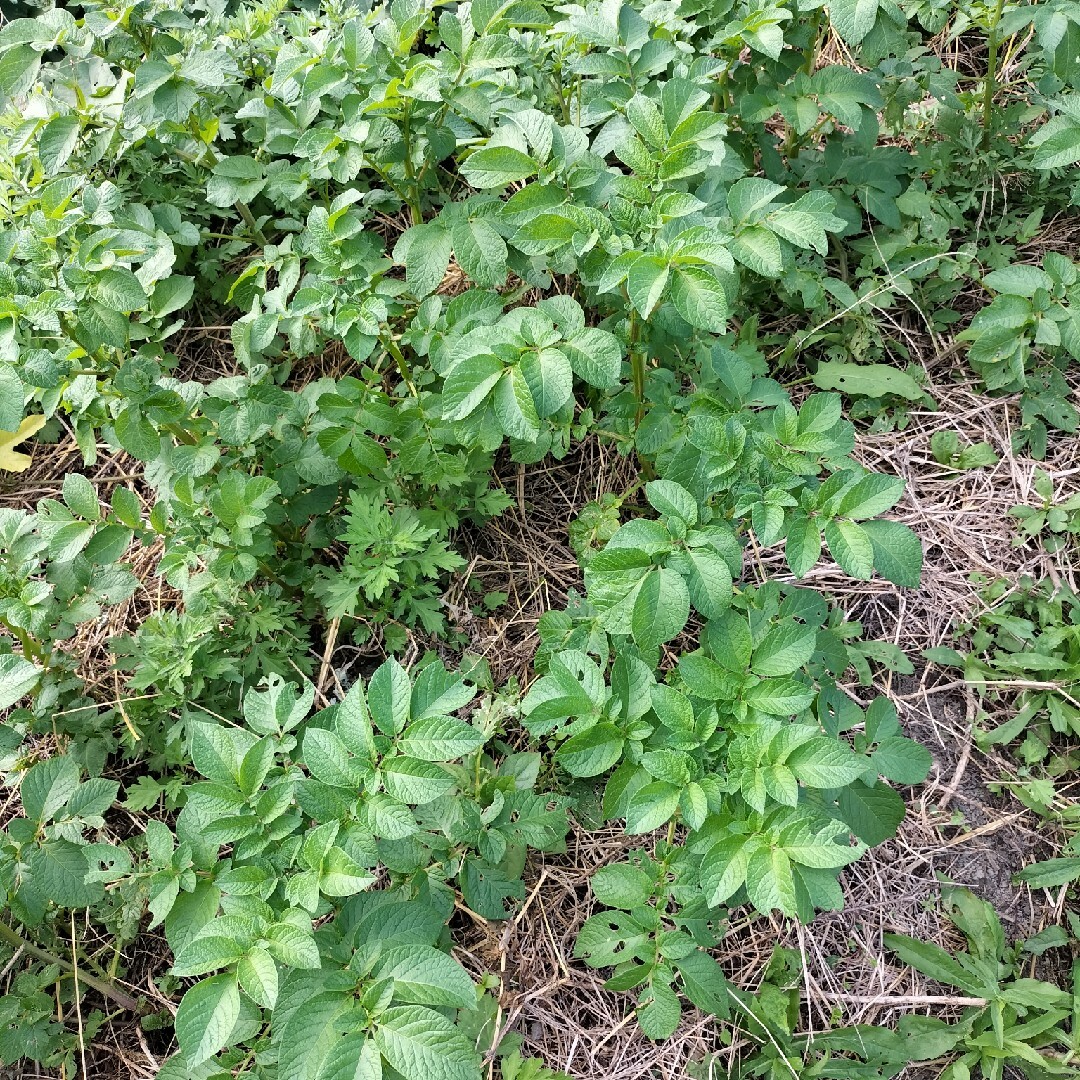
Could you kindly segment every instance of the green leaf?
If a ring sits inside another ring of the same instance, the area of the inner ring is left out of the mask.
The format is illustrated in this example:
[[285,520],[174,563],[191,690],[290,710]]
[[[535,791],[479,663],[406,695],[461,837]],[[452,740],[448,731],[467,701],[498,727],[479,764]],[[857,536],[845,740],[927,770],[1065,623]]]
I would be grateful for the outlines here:
[[631,620],[631,628],[635,642],[644,647],[655,646],[672,639],[683,629],[689,617],[690,609],[689,591],[683,578],[676,572],[663,566],[649,572],[642,583],[634,604]]
[[646,497],[651,505],[661,514],[669,518],[677,518],[687,526],[694,526],[698,520],[698,506],[696,498],[682,486],[669,480],[660,479],[647,482],[645,486]]
[[533,176],[537,170],[537,163],[525,153],[510,146],[489,146],[472,153],[460,166],[460,172],[468,184],[476,188],[501,188]]
[[759,912],[767,914],[774,909],[780,910],[783,914],[793,918],[798,915],[798,899],[790,860],[782,849],[765,847],[756,851],[748,859],[746,875],[746,888],[750,901]]
[[382,1058],[376,1043],[361,1032],[354,1031],[334,1041],[315,1080],[383,1080]]
[[142,285],[133,272],[124,268],[114,267],[100,272],[94,278],[92,288],[95,298],[108,308],[118,312],[128,313],[146,307],[147,297]]
[[776,716],[791,716],[799,713],[809,706],[815,695],[812,688],[790,678],[767,679],[747,688],[744,694],[746,704],[762,712]]
[[872,577],[874,566],[874,550],[869,536],[863,526],[850,522],[833,519],[825,523],[825,538],[829,546],[830,553],[839,566],[849,575],[859,580],[868,580]]
[[871,764],[879,773],[895,783],[909,784],[918,784],[924,781],[932,765],[932,756],[925,747],[903,736],[892,736],[881,740],[871,756]]
[[476,989],[468,973],[456,960],[435,948],[426,945],[407,944],[383,949],[378,963],[372,973],[372,978],[392,978],[394,982],[394,1000],[403,1002],[425,1005],[471,1008],[476,1005]]
[[575,375],[590,385],[603,389],[610,389],[618,384],[622,365],[622,350],[618,340],[614,335],[598,328],[586,327],[578,332],[572,339],[561,343],[560,348],[569,361]]
[[820,362],[812,378],[815,385],[824,390],[838,390],[851,395],[878,397],[893,395],[914,401],[922,399],[923,390],[911,376],[888,365],[880,364],[861,364],[837,361]]
[[1080,160],[1080,125],[1070,118],[1058,117],[1050,122],[1055,124],[1054,130],[1048,132],[1039,142],[1032,157],[1032,166],[1038,169],[1050,169],[1067,167]]
[[54,175],[62,169],[76,147],[80,131],[80,122],[78,116],[70,114],[55,117],[47,123],[40,133],[37,145],[39,157],[43,168],[47,174]]
[[261,1008],[274,1009],[278,994],[278,971],[274,960],[266,950],[257,947],[252,949],[238,962],[237,975],[240,987]]
[[860,780],[856,780],[841,790],[839,805],[841,816],[858,838],[871,845],[879,844],[892,837],[905,815],[904,802],[896,792],[882,783],[869,787]]
[[630,835],[637,835],[655,830],[668,822],[677,810],[681,793],[678,787],[664,781],[655,781],[643,787],[631,797],[626,816],[626,832]]
[[671,299],[676,309],[691,326],[715,333],[724,333],[730,312],[726,293],[717,278],[703,267],[674,265],[670,293]]
[[394,248],[394,260],[405,265],[406,273],[406,283],[416,297],[423,298],[436,290],[441,283],[448,267],[453,243],[450,232],[436,224],[427,223],[412,226],[403,233]]
[[41,676],[41,668],[18,656],[12,652],[0,654],[0,711],[10,707],[36,687]]
[[849,46],[859,44],[873,28],[877,20],[879,0],[829,0],[828,9],[831,24],[843,41]]
[[64,807],[75,792],[79,785],[80,770],[78,764],[71,758],[64,756],[55,756],[36,763],[24,775],[20,788],[20,794],[25,815],[34,824],[38,825],[52,820],[60,809]]
[[745,882],[747,869],[746,842],[745,837],[730,837],[721,840],[708,849],[702,860],[699,873],[701,885],[710,906],[717,907],[736,893]]
[[630,911],[641,908],[650,900],[653,894],[653,883],[647,874],[641,869],[628,863],[616,863],[601,868],[595,872],[590,880],[592,890],[598,901],[608,906]]
[[649,988],[647,1003],[638,1007],[637,1016],[642,1032],[649,1038],[655,1040],[665,1040],[670,1038],[678,1026],[681,1016],[681,1007],[677,994],[666,984],[654,981]]
[[485,743],[485,736],[481,731],[464,721],[454,717],[433,715],[412,722],[408,725],[400,744],[402,751],[410,756],[432,762],[448,762],[471,753]]
[[869,474],[857,481],[844,495],[840,503],[838,514],[858,520],[875,517],[891,508],[898,500],[903,493],[904,481],[897,477],[878,474]]
[[643,255],[631,265],[627,279],[627,290],[632,305],[643,318],[648,318],[660,300],[666,287],[669,274],[669,265],[667,259],[654,255]]
[[822,545],[818,520],[807,516],[794,516],[788,526],[785,548],[785,558],[793,574],[798,578],[804,577],[819,562]]
[[915,939],[902,935],[888,933],[883,936],[884,945],[898,955],[900,960],[937,982],[956,987],[971,995],[982,996],[988,988],[981,984],[945,950],[929,942]]
[[410,716],[411,687],[408,675],[398,662],[391,657],[375,671],[368,684],[367,703],[373,721],[382,733],[389,736],[397,735],[405,726]]
[[381,771],[384,787],[391,796],[413,805],[422,805],[433,801],[455,786],[455,779],[437,764],[409,757],[401,756],[384,760]]
[[1025,867],[1015,875],[1014,880],[1025,883],[1034,888],[1055,888],[1072,883],[1080,878],[1080,858],[1066,857],[1040,861]]
[[528,442],[535,440],[539,434],[539,418],[529,385],[520,367],[514,366],[504,371],[496,386],[493,402],[496,417],[504,433],[510,437]]
[[741,230],[730,242],[730,250],[735,259],[763,277],[770,278],[779,277],[783,270],[783,254],[779,240],[771,231],[761,226],[751,226]]
[[624,740],[622,733],[612,724],[601,723],[575,735],[565,742],[556,753],[556,759],[570,775],[578,777],[591,777],[605,772],[616,764],[622,755]]
[[472,281],[482,288],[498,287],[505,283],[507,275],[507,247],[503,238],[485,217],[456,222],[451,233],[454,253],[459,264]]
[[786,759],[786,764],[798,779],[808,786],[823,789],[834,789],[846,786],[866,772],[866,761],[842,743],[825,735],[811,739],[795,749]]
[[191,1068],[199,1065],[224,1048],[240,1014],[240,997],[235,975],[229,973],[205,979],[189,989],[182,999],[175,1018],[175,1033],[186,1062]]
[[920,586],[923,552],[920,539],[911,529],[900,523],[881,519],[863,522],[861,528],[872,544],[874,569],[883,577],[897,585],[914,588]]
[[803,667],[813,655],[816,646],[817,634],[815,628],[790,620],[786,620],[772,628],[753,651],[750,669],[754,674],[765,677],[789,675]]
[[104,887],[99,881],[87,882],[90,869],[84,847],[63,839],[50,839],[32,849],[29,858],[32,879],[43,894],[60,907],[78,909],[85,908],[101,900],[104,895]]
[[420,1006],[412,1005],[387,1009],[374,1033],[375,1041],[386,1060],[405,1080],[476,1080],[480,1060],[471,1042],[460,1029],[442,1015]]

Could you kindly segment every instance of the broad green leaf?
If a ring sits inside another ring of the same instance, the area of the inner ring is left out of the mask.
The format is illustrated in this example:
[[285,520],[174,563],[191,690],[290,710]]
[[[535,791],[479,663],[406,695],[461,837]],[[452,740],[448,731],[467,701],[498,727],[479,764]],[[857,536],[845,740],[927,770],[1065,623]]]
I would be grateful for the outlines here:
[[871,787],[857,780],[842,789],[839,801],[840,812],[843,819],[859,839],[870,845],[882,843],[894,835],[905,814],[904,802],[897,793],[881,782]]
[[735,894],[745,882],[747,869],[746,842],[745,837],[728,837],[709,848],[702,860],[699,873],[703,891],[710,906],[717,907]]
[[334,1041],[315,1080],[383,1080],[382,1058],[376,1043],[362,1032],[354,1031]]
[[411,687],[408,675],[398,662],[391,657],[375,671],[368,684],[367,703],[373,721],[382,733],[389,736],[397,735],[405,726],[410,716]]
[[643,255],[631,265],[627,279],[627,290],[632,305],[642,317],[647,319],[661,299],[667,284],[669,273],[668,261],[660,256],[650,255]]
[[32,879],[45,896],[60,907],[78,909],[86,908],[104,898],[104,887],[100,881],[88,881],[90,867],[83,847],[64,839],[50,839],[31,849],[28,858]]
[[792,919],[798,914],[798,901],[791,861],[782,849],[765,847],[752,853],[747,861],[746,880],[747,893],[751,902],[757,910],[766,915],[775,908]]
[[1032,166],[1039,169],[1050,169],[1067,167],[1080,160],[1080,124],[1071,118],[1057,117],[1051,123],[1054,127],[1047,126],[1045,137],[1040,138],[1032,158]]
[[675,308],[692,327],[716,333],[724,333],[729,315],[729,306],[727,296],[721,284],[711,272],[699,266],[681,266],[676,264],[672,268],[670,296]]
[[874,550],[869,536],[862,525],[835,519],[827,522],[825,526],[825,538],[829,546],[830,553],[839,566],[849,575],[859,580],[869,580],[873,574],[874,564]]
[[47,174],[56,174],[62,169],[76,147],[80,131],[80,122],[78,116],[71,114],[55,117],[46,124],[39,135],[37,147],[42,166]]
[[435,291],[441,283],[448,267],[453,243],[450,232],[436,224],[428,223],[412,226],[402,234],[394,249],[395,261],[405,264],[407,284],[415,296],[422,298]]
[[455,786],[455,779],[437,764],[404,756],[384,759],[381,770],[384,787],[390,795],[408,804],[421,805],[434,801]]
[[922,544],[918,536],[908,527],[896,522],[878,519],[861,523],[861,528],[872,544],[874,569],[883,577],[895,584],[908,587],[917,587],[920,583],[923,558]]
[[575,375],[590,385],[603,389],[610,389],[618,384],[622,365],[622,351],[618,339],[612,334],[596,328],[586,327],[578,332],[573,338],[560,344],[560,349],[567,357]]
[[504,433],[512,438],[528,442],[535,440],[539,433],[539,420],[530,388],[520,367],[515,366],[505,370],[496,385],[493,401],[495,414]]
[[879,0],[831,0],[827,6],[831,24],[845,44],[850,46],[859,44],[873,28],[878,16]]
[[472,153],[460,166],[460,171],[466,182],[476,188],[504,188],[512,183],[527,179],[537,172],[537,163],[525,153],[510,146],[489,146]]
[[571,776],[586,777],[599,775],[609,770],[620,760],[624,745],[624,737],[613,724],[601,723],[575,735],[560,746],[555,757]]
[[717,701],[726,699],[732,694],[734,683],[730,674],[715,661],[707,657],[700,651],[682,655],[678,662],[679,672],[691,694],[707,701]]
[[881,740],[871,756],[871,764],[879,773],[895,783],[910,784],[918,784],[925,780],[932,765],[931,753],[923,746],[903,736],[892,736]]
[[861,364],[837,361],[821,362],[812,377],[815,385],[822,389],[842,391],[846,394],[879,397],[894,395],[914,401],[922,398],[923,390],[911,376],[888,365],[880,364]]
[[0,658],[0,710],[5,710],[16,704],[20,699],[34,690],[39,682],[42,672],[35,664],[15,654],[2,654]]
[[426,945],[406,944],[384,949],[372,974],[372,978],[392,978],[395,984],[394,997],[396,1001],[424,1005],[472,1008],[476,1002],[476,988],[467,972],[456,960],[437,949]]
[[793,574],[798,578],[802,578],[816,565],[820,558],[822,545],[818,519],[807,516],[795,515],[788,526],[785,544],[785,558]]
[[631,620],[631,627],[635,643],[645,647],[659,645],[675,637],[685,626],[690,613],[690,601],[688,588],[683,578],[675,571],[662,567],[650,571],[642,583],[634,604]]
[[224,1048],[240,1014],[240,997],[235,974],[228,973],[216,976],[200,981],[186,992],[177,1011],[174,1024],[177,1041],[188,1065],[194,1068]]
[[664,781],[655,781],[643,787],[631,797],[626,816],[626,832],[631,835],[637,835],[655,830],[666,824],[677,810],[681,793],[678,787]]
[[808,707],[815,695],[814,689],[790,678],[777,678],[764,680],[747,688],[744,694],[746,704],[762,712],[776,716],[790,716],[801,712]]
[[785,193],[785,188],[766,179],[758,177],[746,177],[734,183],[727,193],[727,206],[736,225],[758,221],[769,206]]
[[858,520],[875,517],[889,509],[895,504],[903,493],[904,483],[901,478],[878,474],[869,474],[857,481],[843,496],[838,511],[840,515]]
[[648,903],[653,893],[653,884],[648,875],[641,869],[628,863],[616,863],[603,867],[595,872],[590,880],[590,885],[595,896],[600,903],[627,911],[638,909]]
[[32,823],[39,824],[51,821],[75,793],[79,785],[80,770],[75,760],[66,756],[55,756],[36,763],[25,773],[20,786],[20,794],[25,815]]
[[240,987],[262,1008],[273,1009],[277,999],[279,982],[277,967],[274,960],[266,950],[257,947],[252,949],[238,962],[237,975]]
[[763,277],[772,278],[779,277],[783,269],[783,254],[779,241],[772,232],[761,226],[751,226],[741,230],[730,242],[730,250],[736,260]]
[[813,738],[795,749],[786,759],[786,764],[798,779],[810,787],[825,789],[841,788],[866,773],[866,762],[840,741],[823,736]]
[[387,1009],[373,1035],[383,1056],[404,1080],[476,1080],[480,1060],[471,1042],[460,1029],[442,1015],[420,1006],[411,1005]]
[[688,526],[694,526],[698,520],[698,506],[696,498],[682,486],[669,480],[660,479],[647,482],[645,486],[645,494],[650,504],[661,514],[669,518],[678,518]]
[[453,717],[433,715],[411,722],[406,729],[400,744],[402,751],[410,756],[433,762],[448,762],[471,753],[485,743],[485,736],[481,731],[462,720]]
[[753,651],[750,669],[754,674],[765,677],[783,676],[794,673],[807,663],[815,650],[817,634],[814,628],[790,619],[773,627]]
[[642,1031],[648,1038],[655,1040],[669,1039],[675,1031],[681,1018],[681,1006],[677,994],[666,984],[654,981],[648,994],[649,1000],[637,1009],[637,1018]]
[[505,284],[507,273],[507,247],[503,238],[489,221],[482,217],[456,222],[451,233],[454,253],[459,264],[472,281],[482,288],[496,287]]

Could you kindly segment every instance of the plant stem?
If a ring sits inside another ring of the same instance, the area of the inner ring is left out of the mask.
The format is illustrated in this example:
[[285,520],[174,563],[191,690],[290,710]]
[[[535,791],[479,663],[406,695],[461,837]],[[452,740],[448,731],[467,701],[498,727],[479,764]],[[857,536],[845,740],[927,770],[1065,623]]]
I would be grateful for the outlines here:
[[414,397],[417,395],[412,379],[411,369],[401,350],[391,336],[387,336],[384,340],[384,346],[393,358],[403,379]]
[[629,338],[631,371],[634,395],[637,402],[637,410],[635,418],[635,430],[640,424],[644,415],[646,370],[644,354],[640,347],[640,322],[637,312],[631,308],[630,319],[630,331]]
[[266,247],[269,243],[268,239],[259,227],[249,207],[243,202],[238,200],[234,205],[247,225],[252,235],[258,242],[261,246]]
[[[29,942],[0,920],[0,939],[15,948],[21,948],[30,955],[48,964],[54,964],[67,971],[74,973],[75,969],[71,962]],[[107,981],[102,980],[81,970],[77,976],[82,982],[96,990],[108,999],[128,1010],[137,1013],[141,1011],[139,1002]]]
[[988,45],[987,68],[983,92],[982,141],[982,149],[984,153],[989,151],[991,144],[991,132],[993,108],[993,99],[996,88],[997,58],[999,43],[998,29],[1003,10],[1004,0],[996,0],[992,20],[988,29]]

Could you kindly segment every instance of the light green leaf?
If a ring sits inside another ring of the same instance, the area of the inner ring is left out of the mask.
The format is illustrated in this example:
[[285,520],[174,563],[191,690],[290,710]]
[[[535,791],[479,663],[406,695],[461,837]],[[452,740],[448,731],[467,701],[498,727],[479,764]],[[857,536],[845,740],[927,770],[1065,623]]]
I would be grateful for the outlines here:
[[586,327],[578,332],[572,339],[561,344],[560,349],[566,355],[575,374],[585,382],[601,389],[609,389],[618,384],[622,365],[622,351],[618,339],[612,334],[598,328]]
[[824,789],[834,789],[843,787],[866,773],[866,761],[854,753],[850,748],[836,740],[825,736],[820,736],[803,743],[788,756],[786,764],[799,780],[810,787]]
[[509,146],[489,146],[472,153],[460,166],[461,175],[474,188],[501,188],[533,176],[537,170],[537,163],[524,152]]
[[705,268],[694,266],[681,266],[677,264],[673,267],[670,295],[675,308],[692,327],[722,334],[726,328],[730,312],[726,293],[717,278]]
[[671,639],[684,628],[690,613],[690,601],[688,588],[683,578],[671,569],[660,567],[649,572],[642,583],[634,604],[631,620],[632,633],[636,643],[645,647],[658,645]]
[[677,810],[681,793],[679,787],[664,781],[655,781],[644,786],[631,797],[626,814],[626,832],[630,835],[637,835],[649,832],[659,828],[668,822]]
[[874,564],[874,550],[869,536],[863,526],[850,522],[833,519],[825,523],[825,538],[829,546],[830,553],[839,566],[849,575],[859,580],[869,580],[873,574]]
[[514,366],[504,371],[496,386],[493,402],[496,417],[504,433],[510,437],[528,442],[535,440],[539,433],[539,418],[528,383],[520,367]]
[[181,1050],[188,1065],[194,1067],[205,1061],[225,1047],[240,1014],[240,997],[235,974],[228,973],[205,979],[189,989],[183,997],[175,1018],[175,1031]]
[[888,365],[880,364],[861,364],[837,361],[821,362],[812,377],[814,384],[821,389],[841,391],[850,395],[877,397],[892,395],[915,401],[922,398],[923,390],[911,376]]
[[763,277],[770,278],[778,277],[783,271],[783,255],[779,240],[772,232],[761,226],[750,226],[740,231],[730,242],[730,250],[735,259]]
[[754,674],[765,677],[779,676],[792,674],[807,663],[815,650],[817,634],[814,628],[788,619],[772,628],[753,652],[751,670]]
[[65,806],[78,787],[80,774],[79,766],[73,759],[65,756],[55,756],[36,763],[25,774],[19,788],[25,815],[32,823],[39,824],[51,821],[60,809]]
[[665,1040],[670,1038],[675,1031],[681,1018],[681,1007],[678,996],[670,986],[655,981],[650,984],[650,990],[643,997],[643,1001],[648,998],[647,1002],[638,1008],[637,1016],[642,1032],[649,1038],[655,1040]]
[[249,997],[262,1008],[273,1009],[278,996],[278,973],[276,964],[268,952],[261,948],[255,947],[250,950],[246,956],[241,959],[237,967],[237,975],[240,986]]
[[406,273],[406,283],[415,296],[422,298],[435,291],[441,283],[448,267],[453,244],[450,232],[436,224],[426,223],[412,226],[403,233],[394,248],[394,260],[405,265]]
[[476,989],[467,971],[451,957],[433,947],[415,944],[406,944],[384,949],[372,974],[372,978],[392,978],[395,984],[394,997],[396,1001],[425,1005],[471,1008],[476,1004]]
[[391,1066],[406,1080],[476,1080],[480,1060],[471,1042],[460,1029],[442,1015],[420,1006],[393,1007],[384,1013],[374,1035],[378,1047]]
[[736,893],[745,882],[747,869],[746,842],[744,837],[728,837],[711,846],[703,858],[699,872],[701,885],[710,906],[717,907]]
[[642,317],[647,318],[659,302],[667,284],[669,273],[668,261],[657,255],[643,255],[631,265],[627,279],[628,295],[633,306]]
[[455,786],[455,779],[437,764],[409,757],[402,756],[386,759],[382,764],[382,776],[385,789],[392,796],[408,804],[422,805],[433,801]]
[[454,717],[433,715],[412,722],[408,725],[400,744],[402,751],[410,756],[432,762],[448,762],[471,753],[485,743],[485,736],[481,731],[464,721]]
[[918,536],[908,527],[897,522],[879,519],[863,522],[861,528],[872,544],[874,567],[881,576],[898,585],[915,588],[920,584],[923,559],[922,545]]
[[411,687],[408,675],[398,662],[391,658],[379,667],[372,676],[368,685],[367,703],[372,719],[382,733],[389,736],[397,735],[405,726],[409,719],[411,698]]
[[828,7],[829,16],[833,27],[844,43],[850,46],[859,44],[873,28],[878,16],[879,0],[830,0]]
[[879,474],[869,474],[857,481],[843,496],[838,511],[840,515],[858,520],[875,517],[889,509],[895,504],[903,493],[904,481],[897,477]]
[[653,895],[653,884],[648,875],[640,868],[627,863],[616,863],[603,867],[595,872],[590,880],[590,885],[594,894],[599,902],[607,906],[629,911],[643,907]]
[[571,776],[586,777],[600,775],[615,765],[622,755],[624,739],[620,731],[613,724],[601,723],[575,735],[565,742],[556,753],[556,758]]
[[904,802],[896,792],[881,782],[870,787],[858,779],[841,790],[839,802],[840,814],[858,838],[871,845],[881,843],[893,836],[905,813]]
[[785,558],[793,574],[798,578],[804,577],[817,563],[820,557],[822,547],[820,529],[816,518],[796,514],[791,520],[788,526],[785,544]]

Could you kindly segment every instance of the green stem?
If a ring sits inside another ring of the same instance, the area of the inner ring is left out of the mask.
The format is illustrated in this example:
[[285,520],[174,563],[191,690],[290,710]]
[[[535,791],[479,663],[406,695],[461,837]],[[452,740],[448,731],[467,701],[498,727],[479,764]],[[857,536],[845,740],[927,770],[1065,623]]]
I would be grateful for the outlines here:
[[640,346],[640,320],[636,311],[631,308],[629,340],[631,372],[634,396],[637,402],[637,410],[635,418],[635,430],[640,424],[644,415],[646,368],[644,353]]
[[[14,948],[21,948],[28,954],[46,963],[56,965],[69,972],[75,972],[75,967],[73,963],[29,942],[0,920],[0,939]],[[98,978],[80,969],[77,974],[78,980],[96,990],[105,997],[129,1011],[137,1013],[141,1011],[139,1002],[107,981]]]
[[252,235],[258,242],[261,246],[266,247],[269,243],[268,239],[259,227],[249,207],[243,202],[238,200],[234,205],[247,225]]
[[387,336],[384,340],[384,346],[393,358],[403,379],[414,397],[417,396],[413,382],[411,369],[401,350],[391,336]]
[[166,423],[162,425],[162,429],[173,435],[178,442],[188,445],[196,445],[198,440],[195,436],[185,430],[175,423]]
[[998,29],[1003,10],[1004,0],[996,0],[992,20],[988,30],[988,45],[987,70],[983,92],[982,141],[982,151],[987,153],[991,147],[993,99],[996,88],[997,60],[999,42]]

